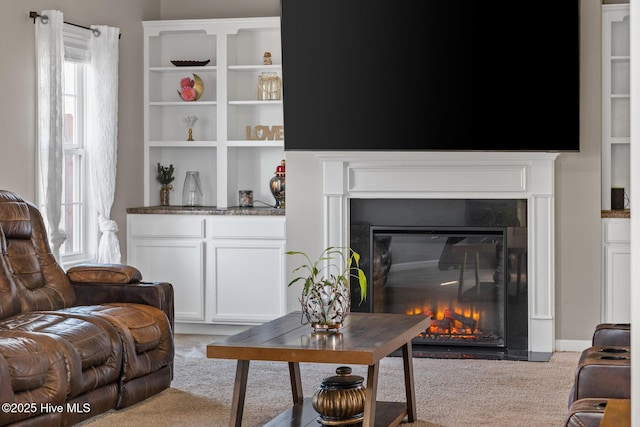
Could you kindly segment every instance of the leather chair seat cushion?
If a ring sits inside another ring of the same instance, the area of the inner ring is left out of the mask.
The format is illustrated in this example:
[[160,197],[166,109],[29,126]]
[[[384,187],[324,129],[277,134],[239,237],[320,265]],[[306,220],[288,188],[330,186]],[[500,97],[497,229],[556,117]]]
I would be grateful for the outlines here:
[[27,337],[14,336],[4,337],[0,335],[0,353],[5,359],[11,374],[11,387],[14,392],[20,392],[35,389],[41,387],[45,384],[47,374],[50,367],[48,350],[34,339]]
[[[23,404],[30,408],[36,409],[37,413],[26,410],[1,414],[0,418],[3,424],[17,422],[36,417],[44,423],[39,425],[59,425],[60,421],[54,422],[60,417],[60,413],[53,420],[39,414],[41,404],[49,403],[55,405],[64,404],[68,389],[68,380],[65,356],[54,339],[44,334],[22,331],[12,331],[0,330],[0,391],[0,402]],[[51,424],[45,423],[52,420]]]
[[602,420],[608,399],[596,398],[583,398],[572,403],[569,409],[569,414],[564,427],[599,427]]
[[161,339],[161,328],[158,322],[158,318],[148,313],[148,310],[142,309],[140,305],[133,304],[106,304],[97,306],[85,306],[75,307],[64,310],[70,312],[91,314],[105,316],[110,319],[117,319],[119,324],[123,325],[128,331],[132,338],[136,354],[142,354],[157,347]]
[[59,337],[72,344],[78,355],[82,370],[89,369],[107,363],[113,352],[113,347],[109,335],[105,333],[104,328],[112,329],[106,323],[98,324],[85,317],[76,317],[57,312],[30,312],[21,314],[0,323],[0,329],[27,330],[51,334]]
[[73,397],[118,380],[122,370],[123,351],[121,341],[117,331],[104,319],[93,316],[85,316],[59,311],[40,311],[23,313],[0,321],[0,331],[23,331],[41,334],[54,339],[57,347],[64,355],[69,375],[69,396]]
[[125,364],[124,363],[123,381],[126,382],[136,378],[144,376],[161,368],[172,364],[174,354],[173,333],[167,317],[162,310],[148,305],[132,303],[110,303],[100,305],[71,307],[62,311],[103,318],[109,322],[118,330],[122,340]]

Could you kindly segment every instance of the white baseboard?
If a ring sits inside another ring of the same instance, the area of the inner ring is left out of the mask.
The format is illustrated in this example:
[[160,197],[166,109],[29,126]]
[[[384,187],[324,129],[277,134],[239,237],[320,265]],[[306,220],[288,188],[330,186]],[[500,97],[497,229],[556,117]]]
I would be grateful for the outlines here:
[[589,340],[555,340],[556,351],[562,352],[560,351],[572,352],[581,352],[588,348],[592,346],[592,342]]
[[174,332],[180,334],[211,335],[230,336],[244,331],[253,325],[239,325],[207,324],[183,323],[176,322]]

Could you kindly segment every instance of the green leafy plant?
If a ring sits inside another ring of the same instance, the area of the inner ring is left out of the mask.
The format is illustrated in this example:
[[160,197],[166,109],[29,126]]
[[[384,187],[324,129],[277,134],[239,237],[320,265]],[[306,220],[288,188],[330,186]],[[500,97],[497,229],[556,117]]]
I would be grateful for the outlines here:
[[365,273],[359,266],[360,256],[357,252],[350,248],[330,246],[326,248],[315,261],[312,261],[308,255],[304,252],[296,251],[287,251],[286,255],[295,255],[302,256],[306,259],[307,263],[297,267],[293,271],[293,273],[304,271],[308,274],[294,278],[288,285],[288,287],[301,280],[304,280],[303,295],[318,294],[325,294],[327,288],[333,289],[337,289],[343,285],[349,290],[349,278],[354,277],[359,280],[360,290],[360,303],[366,299],[367,291],[367,279]]
[[168,167],[162,166],[159,162],[157,165],[157,180],[163,185],[167,185],[174,181],[175,177],[173,176],[174,168],[171,163]]

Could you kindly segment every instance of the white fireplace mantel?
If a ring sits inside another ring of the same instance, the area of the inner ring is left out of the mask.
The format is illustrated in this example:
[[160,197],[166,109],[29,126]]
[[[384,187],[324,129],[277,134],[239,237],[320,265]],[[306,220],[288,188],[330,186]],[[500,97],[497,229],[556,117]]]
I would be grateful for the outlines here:
[[355,198],[480,199],[527,199],[528,235],[528,347],[530,352],[552,353],[555,349],[554,300],[555,279],[554,226],[554,182],[555,160],[560,153],[534,152],[393,152],[364,151],[360,152],[316,152],[323,164],[324,213],[323,217],[325,246],[347,246],[349,239],[349,199]]

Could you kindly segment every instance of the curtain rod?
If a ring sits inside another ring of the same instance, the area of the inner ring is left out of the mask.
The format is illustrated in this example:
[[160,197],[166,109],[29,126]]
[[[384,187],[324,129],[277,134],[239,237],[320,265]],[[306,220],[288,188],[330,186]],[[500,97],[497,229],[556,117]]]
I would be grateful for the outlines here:
[[[47,23],[49,18],[45,15],[41,15],[36,12],[32,11],[29,12],[29,17],[33,19],[34,25],[36,21],[36,18],[40,18],[42,23],[45,24]],[[64,23],[70,25],[91,31],[96,37],[100,36],[101,32],[97,29],[72,23],[70,22],[64,21]],[[119,34],[119,39],[121,38],[121,34]]]

